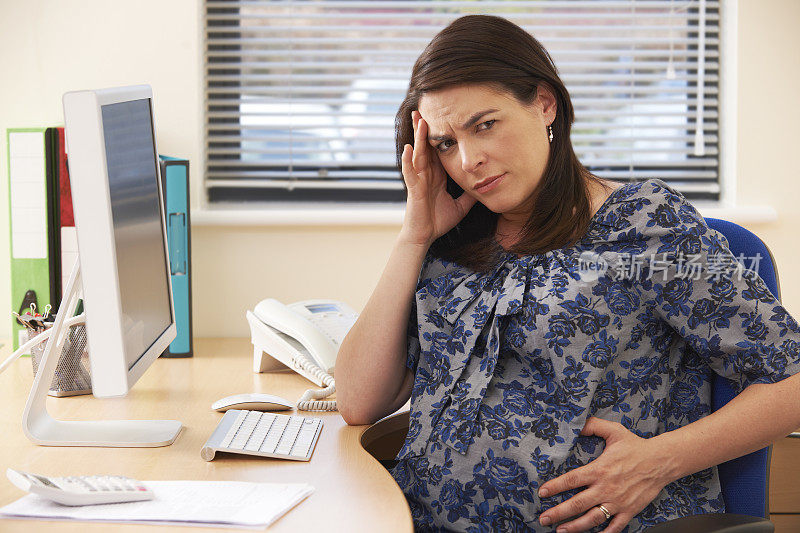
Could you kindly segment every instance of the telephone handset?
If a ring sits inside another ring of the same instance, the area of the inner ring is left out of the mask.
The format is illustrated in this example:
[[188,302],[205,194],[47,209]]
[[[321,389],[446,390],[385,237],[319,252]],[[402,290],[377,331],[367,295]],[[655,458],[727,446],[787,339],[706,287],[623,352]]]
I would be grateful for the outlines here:
[[258,303],[253,311],[247,311],[246,315],[251,329],[251,338],[254,348],[254,372],[263,372],[275,367],[274,359],[326,389],[307,391],[298,403],[298,410],[336,410],[336,401],[316,401],[333,394],[335,387],[333,376],[336,356],[341,343],[359,315],[344,303],[331,300],[308,300],[286,305],[274,299],[266,299]]

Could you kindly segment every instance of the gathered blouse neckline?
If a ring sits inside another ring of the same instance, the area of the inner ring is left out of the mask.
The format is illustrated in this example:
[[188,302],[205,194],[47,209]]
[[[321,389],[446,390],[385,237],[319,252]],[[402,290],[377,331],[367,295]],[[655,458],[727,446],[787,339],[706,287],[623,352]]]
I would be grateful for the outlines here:
[[[623,190],[627,189],[633,185],[640,185],[645,182],[628,182],[619,187],[615,188],[604,201],[591,218],[587,228],[586,233],[576,242],[580,243],[584,242],[588,235],[591,235],[595,226],[599,224],[602,216],[617,200],[617,198]],[[533,258],[543,257],[563,249],[564,248],[547,251],[539,254],[521,255],[505,250],[501,253],[502,260],[499,266],[510,261],[519,261],[523,262]]]

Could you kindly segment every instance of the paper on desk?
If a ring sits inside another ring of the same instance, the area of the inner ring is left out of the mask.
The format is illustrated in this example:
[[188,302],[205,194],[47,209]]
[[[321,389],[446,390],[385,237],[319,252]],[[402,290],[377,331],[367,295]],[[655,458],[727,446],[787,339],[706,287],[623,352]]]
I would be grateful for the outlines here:
[[142,482],[154,492],[155,498],[149,501],[71,507],[58,504],[34,495],[28,495],[0,509],[0,518],[36,518],[156,524],[238,527],[252,529],[262,529],[267,527],[314,491],[311,485],[300,483],[284,484],[270,483],[205,481],[147,481]]

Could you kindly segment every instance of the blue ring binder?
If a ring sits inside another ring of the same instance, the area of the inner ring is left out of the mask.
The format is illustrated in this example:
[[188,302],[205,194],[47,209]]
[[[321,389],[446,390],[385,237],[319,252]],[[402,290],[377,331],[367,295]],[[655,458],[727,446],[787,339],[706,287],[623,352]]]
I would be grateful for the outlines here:
[[173,299],[177,329],[177,336],[161,357],[191,357],[193,353],[192,333],[191,294],[191,257],[189,199],[189,160],[159,155],[165,208],[165,217],[170,260]]

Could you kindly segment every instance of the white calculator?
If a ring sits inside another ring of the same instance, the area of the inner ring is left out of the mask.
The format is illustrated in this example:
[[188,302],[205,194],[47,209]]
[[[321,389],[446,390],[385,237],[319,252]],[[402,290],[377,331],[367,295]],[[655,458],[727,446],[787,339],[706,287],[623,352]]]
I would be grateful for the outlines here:
[[18,471],[7,468],[7,478],[20,489],[64,505],[75,506],[129,502],[135,501],[150,500],[154,498],[154,493],[138,481],[120,476],[87,476],[51,478],[45,476]]

